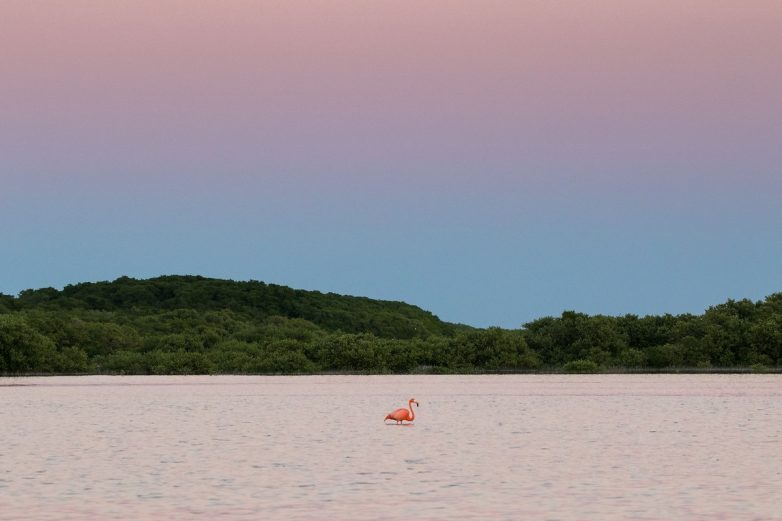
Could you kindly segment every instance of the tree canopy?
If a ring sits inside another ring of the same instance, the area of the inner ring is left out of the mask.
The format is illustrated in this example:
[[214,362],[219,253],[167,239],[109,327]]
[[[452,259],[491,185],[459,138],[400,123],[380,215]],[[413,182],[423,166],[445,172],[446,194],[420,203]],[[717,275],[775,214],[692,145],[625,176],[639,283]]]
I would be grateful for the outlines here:
[[767,371],[782,365],[782,292],[758,302],[733,300],[711,307],[701,315],[621,316],[592,316],[567,310],[557,317],[542,317],[514,330],[496,328],[480,329],[444,322],[433,314],[410,304],[302,290],[255,281],[240,282],[192,276],[168,276],[145,280],[124,277],[111,282],[85,283],[54,289],[25,290],[15,297],[0,294],[0,374],[58,373],[186,374],[212,373],[285,374],[344,371],[380,373],[562,370],[568,372],[592,372],[602,370],[652,370],[743,368]]

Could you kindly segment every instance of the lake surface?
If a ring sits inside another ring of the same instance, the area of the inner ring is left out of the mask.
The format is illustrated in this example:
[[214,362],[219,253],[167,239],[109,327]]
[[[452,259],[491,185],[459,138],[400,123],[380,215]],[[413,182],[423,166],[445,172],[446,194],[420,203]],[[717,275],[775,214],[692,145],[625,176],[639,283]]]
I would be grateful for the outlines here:
[[[501,376],[359,376],[247,377],[233,376],[0,378],[0,520],[141,519],[312,520],[493,519],[782,520],[782,377],[773,375],[505,375]],[[383,416],[414,397],[420,402],[414,426],[383,425]]]

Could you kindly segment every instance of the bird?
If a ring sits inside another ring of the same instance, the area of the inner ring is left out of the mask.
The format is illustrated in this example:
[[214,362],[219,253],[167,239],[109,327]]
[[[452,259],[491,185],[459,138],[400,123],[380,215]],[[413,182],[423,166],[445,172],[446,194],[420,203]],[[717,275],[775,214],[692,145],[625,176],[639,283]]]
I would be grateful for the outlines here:
[[414,402],[417,408],[420,404],[414,398],[410,398],[408,402],[409,410],[405,408],[400,408],[395,410],[387,415],[384,420],[393,420],[400,424],[405,421],[413,422],[415,418],[415,414],[412,405]]

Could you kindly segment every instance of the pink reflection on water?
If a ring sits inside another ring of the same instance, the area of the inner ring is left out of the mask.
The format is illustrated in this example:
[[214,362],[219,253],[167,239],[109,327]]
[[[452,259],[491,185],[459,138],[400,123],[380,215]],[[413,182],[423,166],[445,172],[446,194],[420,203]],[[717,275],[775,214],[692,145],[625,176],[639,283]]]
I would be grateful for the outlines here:
[[[779,488],[782,483],[782,379],[774,375],[647,375],[508,376],[122,377],[0,379],[0,520],[143,519],[514,519],[782,519]],[[426,400],[407,429],[384,429],[377,417],[412,393]]]

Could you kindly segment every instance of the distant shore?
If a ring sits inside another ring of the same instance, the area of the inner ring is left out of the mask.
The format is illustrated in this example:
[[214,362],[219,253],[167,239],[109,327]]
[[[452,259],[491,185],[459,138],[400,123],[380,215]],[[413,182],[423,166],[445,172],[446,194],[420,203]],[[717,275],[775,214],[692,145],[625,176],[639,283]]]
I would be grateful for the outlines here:
[[627,374],[735,374],[782,374],[782,367],[753,368],[749,367],[714,368],[702,368],[683,367],[679,368],[654,369],[642,368],[612,368],[590,372],[571,372],[553,369],[547,370],[510,370],[455,372],[447,372],[423,371],[404,373],[376,372],[366,371],[328,371],[305,373],[165,373],[158,374],[140,373],[103,372],[69,373],[38,373],[34,372],[18,374],[10,374],[0,373],[0,378],[54,377],[71,376],[386,376],[390,375],[401,376],[458,376],[481,375],[564,375]]
[[782,372],[782,293],[773,294],[760,301],[732,300],[709,308],[700,315],[592,315],[566,310],[559,316],[545,316],[511,329],[474,327],[442,321],[436,315],[410,304],[296,289],[255,281],[240,282],[192,276],[166,276],[142,281],[125,277],[113,281],[24,291],[17,296],[0,295],[0,374],[258,374],[557,374],[561,373],[734,374]]

